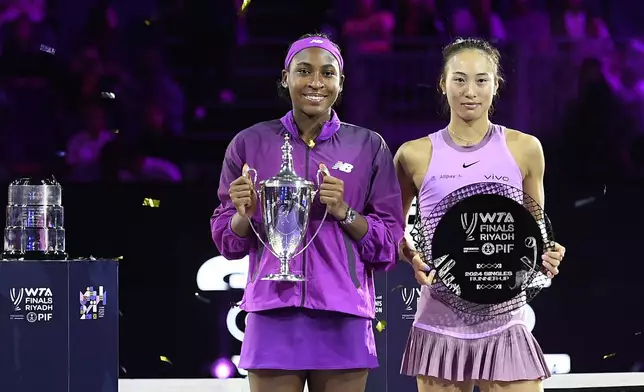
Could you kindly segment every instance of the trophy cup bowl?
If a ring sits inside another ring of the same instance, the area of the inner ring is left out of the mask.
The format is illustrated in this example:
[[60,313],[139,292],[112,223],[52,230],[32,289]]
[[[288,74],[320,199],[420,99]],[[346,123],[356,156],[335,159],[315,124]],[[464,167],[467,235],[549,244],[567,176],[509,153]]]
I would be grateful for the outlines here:
[[24,178],[14,181],[9,185],[8,194],[8,204],[6,208],[6,225],[5,230],[3,259],[56,260],[63,260],[67,258],[65,246],[64,211],[62,204],[62,189],[59,183],[53,178],[39,180],[30,178]]
[[[279,272],[267,275],[262,280],[290,282],[306,281],[302,274],[295,274],[290,271],[290,261],[305,250],[317,235],[327,215],[326,211],[317,230],[307,243],[298,251],[305,237],[308,228],[310,209],[324,174],[329,174],[320,168],[316,174],[317,184],[317,190],[314,183],[298,176],[293,169],[292,148],[289,142],[289,135],[285,134],[285,144],[282,147],[282,165],[277,175],[269,179],[260,182],[260,188],[257,192],[266,240],[263,240],[250,219],[251,227],[262,244],[275,256],[279,259],[280,265]],[[247,173],[254,175],[251,179],[254,185],[257,179],[257,170],[250,168]]]

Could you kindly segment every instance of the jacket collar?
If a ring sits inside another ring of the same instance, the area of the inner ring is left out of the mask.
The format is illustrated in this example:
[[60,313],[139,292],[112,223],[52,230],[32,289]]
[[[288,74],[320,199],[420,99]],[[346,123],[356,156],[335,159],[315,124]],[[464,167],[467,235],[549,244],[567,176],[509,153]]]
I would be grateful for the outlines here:
[[[319,135],[316,139],[316,141],[323,141],[329,139],[340,129],[341,123],[336,113],[333,109],[331,112],[331,118],[329,121],[325,122]],[[280,120],[283,125],[289,132],[293,138],[299,139],[299,135],[297,126],[295,122],[292,109],[283,116]]]

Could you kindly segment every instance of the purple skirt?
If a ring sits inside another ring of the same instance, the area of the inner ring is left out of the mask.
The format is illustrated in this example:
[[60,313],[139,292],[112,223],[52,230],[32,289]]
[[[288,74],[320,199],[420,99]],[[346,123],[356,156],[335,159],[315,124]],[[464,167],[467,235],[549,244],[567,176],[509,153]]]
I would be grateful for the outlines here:
[[324,370],[369,369],[379,367],[372,324],[373,320],[336,312],[314,310],[303,308],[284,308],[261,312],[249,313],[240,358],[239,367],[246,370],[261,369],[290,370]]
[[516,325],[494,335],[476,339],[461,339],[415,327],[411,330],[403,357],[401,369],[402,374],[410,376],[428,376],[454,382],[477,380],[500,381],[538,380],[551,377],[540,347],[530,332],[523,325]]

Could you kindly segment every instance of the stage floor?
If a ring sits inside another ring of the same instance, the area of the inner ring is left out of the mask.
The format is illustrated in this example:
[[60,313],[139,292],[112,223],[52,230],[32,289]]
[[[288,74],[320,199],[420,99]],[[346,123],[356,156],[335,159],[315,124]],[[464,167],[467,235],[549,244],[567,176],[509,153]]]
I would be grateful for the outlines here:
[[[244,379],[228,379],[224,380],[210,379],[120,379],[119,384],[119,392],[249,392],[248,380]],[[644,373],[603,373],[599,374],[566,374],[556,375],[546,381],[544,385],[546,390],[597,388],[642,387],[644,391]]]

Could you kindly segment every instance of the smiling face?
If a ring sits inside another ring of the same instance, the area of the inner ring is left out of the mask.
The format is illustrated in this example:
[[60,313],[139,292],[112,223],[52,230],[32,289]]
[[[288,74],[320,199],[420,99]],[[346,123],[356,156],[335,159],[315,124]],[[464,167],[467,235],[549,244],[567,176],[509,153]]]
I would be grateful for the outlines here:
[[457,53],[447,62],[441,83],[442,92],[446,95],[452,114],[467,122],[475,120],[487,114],[492,103],[495,92],[498,87],[497,66],[486,53],[479,50],[466,49]]
[[298,53],[291,62],[289,70],[284,70],[282,74],[282,84],[288,88],[293,108],[302,112],[311,117],[319,116],[329,112],[342,90],[344,76],[340,73],[338,61],[330,52],[321,48],[314,47],[305,49]]

